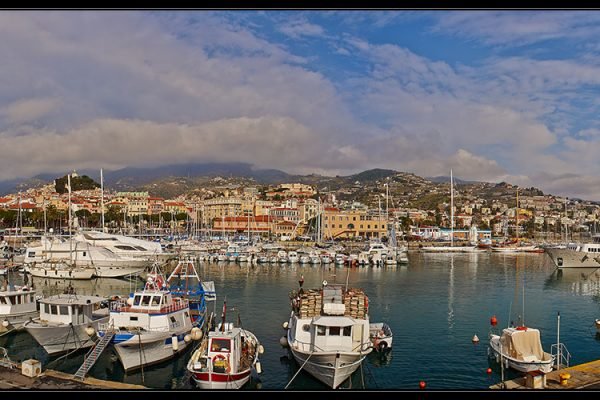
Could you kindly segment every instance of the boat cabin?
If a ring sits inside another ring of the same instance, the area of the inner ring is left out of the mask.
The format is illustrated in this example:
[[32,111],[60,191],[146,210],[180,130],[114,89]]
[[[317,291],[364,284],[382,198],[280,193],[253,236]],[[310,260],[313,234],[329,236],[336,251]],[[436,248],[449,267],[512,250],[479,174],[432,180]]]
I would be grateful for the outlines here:
[[209,333],[208,344],[208,356],[212,361],[213,371],[219,373],[236,373],[240,362],[240,353],[244,345],[244,339],[239,328],[234,328],[225,332],[215,331]]
[[110,324],[114,324],[115,327],[144,327],[151,330],[158,329],[163,329],[168,330],[191,324],[188,300],[177,297],[173,297],[169,292],[161,291],[142,291],[135,292],[133,296],[128,298],[126,303],[122,301],[111,303],[110,318]]
[[14,288],[11,290],[0,290],[0,315],[8,315],[13,313],[22,311],[23,309],[30,308],[26,305],[31,305],[35,303],[35,291],[31,290],[26,286],[22,287]]
[[105,299],[97,296],[83,296],[70,294],[68,295],[57,295],[42,299],[39,301],[40,320],[56,323],[79,325],[93,322],[97,319],[92,315],[95,311],[101,308],[101,302]]

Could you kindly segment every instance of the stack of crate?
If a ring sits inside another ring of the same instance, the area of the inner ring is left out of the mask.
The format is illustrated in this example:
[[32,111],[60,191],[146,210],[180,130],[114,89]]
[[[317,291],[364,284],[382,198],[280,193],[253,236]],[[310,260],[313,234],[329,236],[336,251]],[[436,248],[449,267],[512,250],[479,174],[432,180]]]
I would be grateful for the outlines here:
[[346,292],[344,298],[344,302],[346,309],[345,315],[354,318],[360,319],[365,318],[365,314],[368,313],[367,304],[368,304],[368,300],[366,295],[362,289],[353,288]]
[[311,318],[320,315],[321,310],[322,306],[321,291],[319,290],[308,290],[300,295],[300,318]]

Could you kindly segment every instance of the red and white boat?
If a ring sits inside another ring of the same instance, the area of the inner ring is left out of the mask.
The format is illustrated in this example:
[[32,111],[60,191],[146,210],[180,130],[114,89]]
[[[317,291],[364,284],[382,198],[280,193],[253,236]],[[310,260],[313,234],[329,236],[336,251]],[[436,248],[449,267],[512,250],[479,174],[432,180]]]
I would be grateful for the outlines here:
[[226,308],[224,303],[223,314],[223,322],[218,325],[216,330],[209,331],[208,336],[204,337],[198,349],[194,351],[187,365],[187,369],[191,372],[193,378],[200,389],[239,389],[249,381],[253,370],[257,373],[261,373],[261,368],[258,356],[265,350],[253,333],[241,327],[234,327],[233,323],[224,323]]

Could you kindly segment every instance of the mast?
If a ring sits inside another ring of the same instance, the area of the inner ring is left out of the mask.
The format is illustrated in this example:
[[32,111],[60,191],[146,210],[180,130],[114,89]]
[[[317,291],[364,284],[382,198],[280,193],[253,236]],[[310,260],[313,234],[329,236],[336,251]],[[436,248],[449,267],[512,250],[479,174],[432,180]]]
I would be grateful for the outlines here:
[[67,175],[68,185],[68,222],[69,242],[70,266],[72,266],[72,244],[71,229],[72,221],[71,200],[71,175],[69,174]]
[[451,242],[450,246],[453,247],[453,238],[454,218],[454,207],[453,202],[454,204],[453,185],[453,181],[452,168],[450,171],[450,179],[451,199]]
[[519,190],[517,187],[517,206],[515,214],[515,229],[517,232],[517,246],[519,243]]
[[101,222],[102,232],[106,231],[105,230],[104,208],[104,204],[103,187],[103,170],[102,167],[100,171],[101,189]]

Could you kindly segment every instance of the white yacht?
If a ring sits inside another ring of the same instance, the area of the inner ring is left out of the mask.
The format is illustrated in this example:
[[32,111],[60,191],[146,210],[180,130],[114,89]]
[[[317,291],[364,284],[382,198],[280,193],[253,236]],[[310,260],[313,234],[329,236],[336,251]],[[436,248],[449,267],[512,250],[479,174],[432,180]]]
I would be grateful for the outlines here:
[[43,298],[39,301],[40,309],[40,316],[24,323],[24,327],[31,336],[51,355],[82,348],[90,347],[95,343],[92,339],[100,323],[108,321],[108,308],[102,308],[101,305],[105,298],[97,296],[81,296],[72,292]]
[[546,252],[548,253],[552,260],[558,268],[600,268],[600,234],[598,235],[593,235],[591,243],[570,243],[564,248],[554,248],[552,247],[546,248]]
[[301,286],[299,292],[291,294],[292,311],[287,326],[287,343],[296,362],[317,379],[334,389],[338,387],[358,369],[364,359],[373,349],[369,335],[370,329],[368,310],[368,296],[360,289],[346,289],[341,285],[334,284],[328,285],[325,280],[321,289],[304,291]]
[[74,240],[88,243],[92,245],[106,248],[118,255],[121,256],[152,261],[165,261],[175,255],[173,254],[164,252],[160,243],[135,238],[123,235],[114,234],[110,234],[98,231],[82,231],[73,236]]
[[[151,265],[150,260],[120,256],[105,247],[98,247],[86,242],[66,239],[42,237],[40,242],[29,246],[26,251],[24,263],[27,270],[33,266],[49,267],[53,264],[59,265],[66,264],[70,267],[91,267],[95,268],[95,276],[100,277],[121,277],[125,276],[138,275]],[[68,278],[68,270],[67,274],[60,278]],[[39,274],[36,276],[45,276]]]

